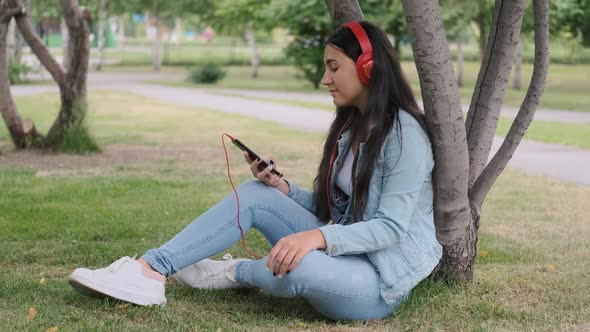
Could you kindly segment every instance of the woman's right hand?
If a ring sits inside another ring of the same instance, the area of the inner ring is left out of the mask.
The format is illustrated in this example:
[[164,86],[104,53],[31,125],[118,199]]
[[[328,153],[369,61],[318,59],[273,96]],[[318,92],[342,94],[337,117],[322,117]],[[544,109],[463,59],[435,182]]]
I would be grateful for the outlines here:
[[268,165],[269,166],[261,169],[260,165],[263,159],[254,160],[249,156],[247,152],[244,152],[244,157],[246,161],[249,165],[253,176],[266,185],[276,188],[285,194],[289,194],[289,187],[287,183],[283,178],[271,173],[272,169],[276,168],[276,164],[272,159],[272,155],[267,159],[271,162],[267,162]]

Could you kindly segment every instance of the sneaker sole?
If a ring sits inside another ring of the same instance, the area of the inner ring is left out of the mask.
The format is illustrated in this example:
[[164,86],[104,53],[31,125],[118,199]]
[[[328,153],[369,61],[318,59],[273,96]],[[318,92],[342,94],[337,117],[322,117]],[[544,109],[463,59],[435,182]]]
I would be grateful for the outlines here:
[[82,293],[97,298],[102,299],[107,298],[115,300],[127,302],[142,306],[164,306],[166,302],[154,304],[152,298],[140,298],[135,294],[130,295],[123,294],[119,295],[115,295],[106,288],[87,279],[76,275],[70,275],[67,280],[71,286]]

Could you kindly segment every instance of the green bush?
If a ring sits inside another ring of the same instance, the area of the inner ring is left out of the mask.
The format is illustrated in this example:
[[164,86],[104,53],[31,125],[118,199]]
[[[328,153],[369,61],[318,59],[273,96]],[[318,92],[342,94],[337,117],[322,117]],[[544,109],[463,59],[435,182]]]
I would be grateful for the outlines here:
[[22,79],[23,76],[31,71],[31,68],[25,64],[13,61],[10,61],[8,65],[8,75],[9,81],[12,85],[21,83],[25,80]]
[[218,64],[212,63],[207,63],[194,68],[190,70],[188,80],[194,83],[205,83],[210,84],[215,83],[223,78],[226,74],[221,68]]

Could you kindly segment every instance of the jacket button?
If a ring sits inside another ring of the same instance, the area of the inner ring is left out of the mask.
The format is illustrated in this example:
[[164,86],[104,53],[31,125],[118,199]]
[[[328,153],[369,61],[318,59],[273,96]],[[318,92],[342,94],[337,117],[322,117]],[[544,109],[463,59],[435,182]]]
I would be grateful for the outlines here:
[[333,255],[336,255],[337,251],[335,244],[334,243],[331,250],[331,254]]
[[394,298],[394,294],[392,292],[388,292],[386,295],[386,297],[388,300],[392,300]]

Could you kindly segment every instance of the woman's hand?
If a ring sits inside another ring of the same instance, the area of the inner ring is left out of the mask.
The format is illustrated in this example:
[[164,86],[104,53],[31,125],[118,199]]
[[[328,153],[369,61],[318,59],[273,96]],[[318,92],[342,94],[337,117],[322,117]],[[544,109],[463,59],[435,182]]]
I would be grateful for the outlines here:
[[253,176],[266,185],[276,188],[282,192],[286,195],[289,193],[289,187],[287,182],[283,178],[271,173],[272,169],[276,167],[276,163],[272,160],[272,156],[269,157],[270,162],[267,161],[268,167],[264,168],[260,168],[260,164],[262,161],[262,159],[254,160],[249,156],[247,152],[244,152],[244,157],[249,165]]
[[280,239],[268,255],[267,265],[267,269],[282,278],[287,273],[294,270],[305,255],[309,252],[313,250],[326,248],[326,243],[322,232],[318,229],[314,229],[312,230],[296,233],[286,236]]

